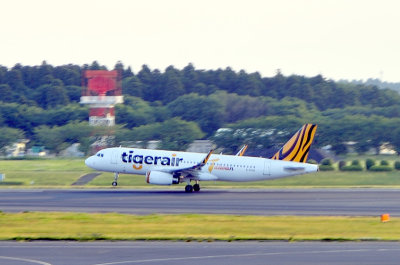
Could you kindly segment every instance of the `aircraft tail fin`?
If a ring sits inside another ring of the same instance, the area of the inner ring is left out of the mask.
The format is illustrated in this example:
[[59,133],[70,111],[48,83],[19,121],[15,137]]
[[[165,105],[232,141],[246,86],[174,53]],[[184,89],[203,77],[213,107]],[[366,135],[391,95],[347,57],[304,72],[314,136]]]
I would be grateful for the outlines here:
[[302,127],[271,159],[276,160],[281,160],[299,162],[307,162],[308,154],[317,128],[317,124],[306,124],[302,126]]

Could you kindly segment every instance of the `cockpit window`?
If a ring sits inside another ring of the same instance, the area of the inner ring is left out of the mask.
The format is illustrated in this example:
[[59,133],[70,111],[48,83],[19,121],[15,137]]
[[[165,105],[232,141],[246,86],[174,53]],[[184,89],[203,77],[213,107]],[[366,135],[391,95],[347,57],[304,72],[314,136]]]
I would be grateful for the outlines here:
[[105,154],[99,153],[95,156],[99,157],[103,157],[104,155]]

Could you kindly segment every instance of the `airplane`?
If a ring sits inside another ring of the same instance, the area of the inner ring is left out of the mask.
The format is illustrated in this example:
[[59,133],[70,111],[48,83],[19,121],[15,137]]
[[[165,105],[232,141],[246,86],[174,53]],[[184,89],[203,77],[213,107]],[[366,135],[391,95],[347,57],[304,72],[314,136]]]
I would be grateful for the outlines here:
[[[214,154],[212,149],[208,154],[200,153],[147,149],[116,147],[103,149],[99,151],[94,155],[89,157],[85,160],[85,164],[89,167],[96,170],[110,172],[114,172],[114,177],[113,186],[117,186],[118,177],[120,173],[145,175],[146,182],[150,184],[161,185],[170,185],[182,183],[186,183],[185,192],[201,191],[199,181],[228,181],[241,182],[266,180],[286,177],[316,172],[318,171],[318,165],[306,163],[311,145],[317,128],[317,124],[305,124],[301,128],[273,157],[269,159],[260,157],[251,157],[239,155],[223,155]],[[192,186],[191,181],[196,183]]]
[[246,151],[248,147],[248,145],[244,145],[237,153],[236,156],[243,156]]

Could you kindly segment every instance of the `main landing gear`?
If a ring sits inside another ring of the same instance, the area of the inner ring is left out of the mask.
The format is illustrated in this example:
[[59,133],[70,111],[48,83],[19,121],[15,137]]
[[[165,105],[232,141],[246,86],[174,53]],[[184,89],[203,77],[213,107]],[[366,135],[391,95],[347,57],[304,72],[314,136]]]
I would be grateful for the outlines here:
[[189,192],[188,193],[195,191],[195,192],[199,192],[200,190],[200,186],[197,180],[196,182],[197,183],[192,186],[190,183],[190,179],[188,183],[185,187],[185,192]]
[[116,172],[114,174],[114,181],[112,182],[112,186],[114,186],[114,187],[118,185],[117,181],[118,181],[119,174],[120,173]]
[[197,182],[194,186],[193,184],[193,190],[196,192],[200,191],[200,186]]

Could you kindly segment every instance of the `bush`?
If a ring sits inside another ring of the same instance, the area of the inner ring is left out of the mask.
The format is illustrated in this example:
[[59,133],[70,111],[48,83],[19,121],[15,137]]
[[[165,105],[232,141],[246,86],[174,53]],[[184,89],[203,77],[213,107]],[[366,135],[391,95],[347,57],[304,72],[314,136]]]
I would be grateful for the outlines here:
[[382,166],[389,166],[389,162],[385,160],[382,160],[380,164]]
[[358,160],[353,160],[351,164],[353,166],[360,166],[360,161]]
[[375,160],[368,158],[365,163],[366,163],[366,169],[369,170],[370,170],[371,167],[375,165]]
[[400,170],[400,161],[396,161],[394,164],[394,168],[397,170]]
[[393,169],[392,167],[383,165],[374,165],[376,166],[372,166],[370,169],[370,171],[380,172],[385,171],[392,171]]
[[341,160],[341,162],[340,160],[338,164],[339,170],[342,170],[343,167],[346,166],[347,162],[346,164],[346,161]]
[[331,165],[320,165],[319,168],[320,171],[333,171],[334,169],[335,168]]
[[318,164],[318,162],[317,161],[313,159],[309,159],[307,162],[307,163],[312,164]]
[[363,170],[362,166],[358,165],[351,165],[347,166],[342,167],[342,169],[340,170],[345,171],[361,171]]
[[332,166],[333,164],[332,160],[328,158],[326,158],[321,161],[321,165]]

